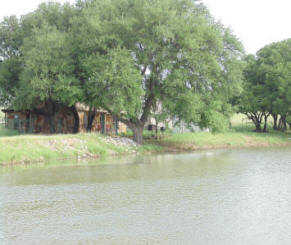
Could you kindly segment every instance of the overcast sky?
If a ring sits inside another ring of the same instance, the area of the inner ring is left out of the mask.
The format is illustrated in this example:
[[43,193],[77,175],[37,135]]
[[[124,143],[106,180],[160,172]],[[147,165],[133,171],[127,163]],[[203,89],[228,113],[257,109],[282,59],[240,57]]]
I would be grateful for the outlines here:
[[[209,0],[203,0],[210,10],[211,13],[216,19],[221,21],[224,25],[230,27],[236,35],[243,43],[247,52],[250,53],[255,53],[266,44],[284,39],[291,38],[291,30],[290,26],[291,20],[291,0]],[[42,0],[0,0],[0,19],[8,15],[22,15],[35,10],[40,3],[45,2]],[[66,0],[56,0],[59,2],[67,2]],[[68,2],[75,3],[75,0],[69,0]]]
[[267,44],[289,38],[291,38],[291,30],[290,26],[291,22],[291,0],[214,0],[206,0],[202,1],[208,6],[212,15],[221,20],[224,25],[230,27],[236,35],[243,43],[247,52],[250,53],[255,53],[261,48]]

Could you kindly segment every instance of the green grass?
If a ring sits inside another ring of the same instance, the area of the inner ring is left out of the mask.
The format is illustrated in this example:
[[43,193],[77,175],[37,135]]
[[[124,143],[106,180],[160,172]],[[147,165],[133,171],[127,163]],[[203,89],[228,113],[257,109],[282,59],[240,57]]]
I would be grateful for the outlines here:
[[213,134],[205,132],[200,132],[198,133],[188,133],[167,135],[166,137],[159,141],[153,142],[151,140],[150,145],[155,144],[169,150],[180,151],[221,148],[253,147],[264,147],[277,146],[290,145],[291,141],[289,138],[291,135],[278,133],[271,133],[267,134],[250,132],[229,132],[221,134]]
[[[155,131],[150,131],[145,129],[143,132],[143,137],[146,138],[153,138],[155,135]],[[132,130],[128,129],[126,133],[121,133],[120,136],[123,137],[133,137],[133,133]],[[160,134],[160,131],[157,132]]]
[[151,143],[148,141],[146,142],[145,143],[145,144],[138,147],[138,152],[141,153],[145,154],[146,153],[161,153],[166,151],[167,150],[164,146],[156,144],[156,141],[155,143]]
[[90,134],[64,135],[40,136],[42,135],[24,135],[12,137],[0,137],[0,163],[4,164],[9,163],[20,163],[33,162],[46,161],[58,159],[77,158],[81,159],[84,158],[103,157],[109,155],[125,154],[134,151],[133,147],[117,146],[109,142],[105,137],[95,133]]
[[[41,135],[18,135],[17,131],[10,130],[0,127],[0,164],[26,163],[33,162],[45,162],[66,159],[85,159],[97,157],[103,158],[109,155],[113,155],[130,154],[135,152],[143,154],[150,153],[158,153],[170,151],[190,151],[204,149],[247,147],[263,147],[291,145],[291,133],[285,133],[271,130],[267,133],[258,133],[254,132],[254,126],[250,124],[243,124],[239,123],[242,119],[241,115],[235,119],[232,127],[229,132],[213,134],[208,132],[186,133],[175,134],[168,131],[157,140],[152,137],[153,132],[145,130],[144,135],[146,139],[144,145],[137,147],[118,146],[106,137],[96,133],[71,135],[53,135],[49,136]],[[129,132],[128,137],[133,136]]]
[[19,135],[18,131],[15,130],[11,130],[4,127],[5,126],[0,124],[0,137],[14,136]]
[[214,134],[207,132],[186,133],[176,134],[171,134],[167,133],[160,141],[155,141],[151,140],[147,142],[151,145],[163,146],[165,150],[178,150],[182,151],[203,149],[224,148],[249,147],[265,147],[276,146],[291,145],[291,132],[284,132],[276,131],[272,130],[273,122],[270,120],[267,133],[258,133],[254,132],[254,125],[247,119],[245,115],[241,114],[235,114],[231,121],[232,128],[227,132]]

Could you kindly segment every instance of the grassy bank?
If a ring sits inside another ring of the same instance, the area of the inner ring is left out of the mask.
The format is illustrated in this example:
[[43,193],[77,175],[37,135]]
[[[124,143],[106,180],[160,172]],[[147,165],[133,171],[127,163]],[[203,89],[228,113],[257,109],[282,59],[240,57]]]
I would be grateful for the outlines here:
[[206,132],[173,134],[169,133],[162,135],[160,139],[156,140],[152,138],[151,134],[146,133],[146,139],[144,145],[137,147],[127,144],[119,143],[120,139],[107,137],[94,133],[88,134],[66,135],[54,135],[50,136],[38,135],[17,135],[18,132],[0,128],[0,164],[3,165],[18,163],[41,162],[54,160],[71,159],[101,158],[106,156],[139,153],[143,154],[169,152],[189,151],[210,149],[231,148],[261,147],[284,146],[291,146],[291,134],[282,132],[272,131],[268,133],[254,133],[252,126],[236,126],[231,131],[217,134],[213,134]]
[[9,164],[19,163],[40,162],[59,159],[71,159],[98,158],[110,155],[127,154],[135,152],[136,148],[132,146],[119,145],[109,138],[96,134],[90,134],[66,135],[41,136],[37,135],[10,136],[0,137],[0,164],[4,165]]
[[261,147],[284,146],[291,145],[291,133],[286,133],[274,131],[270,131],[267,133],[257,133],[252,131],[252,127],[237,127],[228,132],[215,134],[207,132],[190,133],[172,134],[167,134],[158,141],[152,140],[147,140],[148,148],[153,150],[155,145],[159,147],[158,150],[159,152],[163,148],[163,151],[188,151],[208,149],[233,148]]

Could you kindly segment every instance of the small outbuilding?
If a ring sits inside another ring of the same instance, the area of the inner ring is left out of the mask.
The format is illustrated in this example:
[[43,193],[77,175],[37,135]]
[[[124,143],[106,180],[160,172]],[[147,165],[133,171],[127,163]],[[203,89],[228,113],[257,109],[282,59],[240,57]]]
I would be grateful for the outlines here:
[[[42,113],[39,112],[39,110],[23,110],[19,111],[11,109],[6,109],[2,110],[5,114],[5,124],[6,128],[17,130],[21,133],[42,134],[49,134],[52,132],[51,125],[54,125],[54,131],[57,133],[61,133],[66,134],[74,132],[75,118],[73,113],[67,107],[63,107],[51,118],[49,119]],[[112,135],[120,133],[125,133],[127,129],[126,125],[120,122],[111,115],[111,114],[104,110],[96,110],[93,119],[91,127],[91,132],[99,132],[99,133]],[[87,132],[90,113],[89,111],[89,107],[81,104],[77,104],[76,108],[79,118],[79,132]],[[49,121],[52,119],[53,123]]]

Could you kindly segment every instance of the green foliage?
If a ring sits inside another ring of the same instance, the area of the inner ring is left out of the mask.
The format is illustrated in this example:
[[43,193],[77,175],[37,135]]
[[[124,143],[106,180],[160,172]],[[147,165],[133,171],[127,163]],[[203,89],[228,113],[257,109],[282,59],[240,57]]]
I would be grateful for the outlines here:
[[0,25],[0,57],[2,57],[3,61],[0,67],[0,103],[5,106],[11,106],[13,103],[15,108],[21,109],[32,108],[49,99],[70,106],[77,102],[81,97],[82,92],[79,87],[79,82],[74,75],[74,63],[70,48],[67,44],[69,39],[67,34],[71,25],[71,20],[75,15],[76,9],[68,4],[49,3],[47,4],[41,4],[38,9],[34,12],[24,16],[19,19],[13,16],[5,19]]
[[264,86],[263,91],[265,95],[265,102],[268,106],[268,110],[282,115],[286,115],[291,109],[290,105],[291,101],[291,59],[291,39],[283,41],[269,45],[265,47],[258,52],[258,67],[257,76],[260,83]]
[[5,106],[9,106],[11,101],[15,96],[16,91],[19,86],[19,76],[22,71],[22,63],[19,57],[13,56],[9,58],[8,58],[4,61],[0,63],[0,105]]
[[216,111],[208,111],[210,110],[206,111],[202,114],[202,119],[200,125],[205,127],[209,127],[213,133],[224,132],[225,132],[228,130],[229,126],[229,120],[223,114]]
[[262,114],[267,117],[270,113],[275,116],[281,115],[282,125],[286,124],[286,118],[291,111],[290,102],[291,104],[291,39],[290,39],[279,42],[270,44],[261,49],[257,54],[257,57],[249,56],[245,59],[246,65],[244,72],[245,81],[244,84],[244,92],[241,97],[240,104],[240,112],[247,114],[249,118],[258,124],[261,124],[260,120],[254,120],[255,117],[260,117]]
[[47,26],[43,26],[42,29],[38,29],[34,30],[33,35],[24,41],[23,54],[25,58],[24,63],[24,69],[21,75],[21,83],[16,97],[15,104],[16,108],[32,108],[35,103],[45,102],[50,99],[56,102],[60,102],[70,106],[76,103],[81,96],[82,92],[79,86],[79,82],[73,75],[74,68],[73,64],[73,60],[70,54],[70,50],[66,45],[67,38],[66,34],[59,31],[52,27]]
[[[78,102],[82,102],[94,108],[102,107],[133,129],[134,134],[141,130],[151,114],[163,118],[173,116],[188,123],[195,122],[211,128],[215,131],[224,124],[224,118],[228,118],[232,110],[230,105],[235,97],[240,93],[242,64],[240,60],[242,53],[241,44],[231,32],[220,24],[215,22],[204,5],[197,1],[187,0],[161,0],[157,1],[145,0],[83,0],[74,5],[53,3],[41,4],[37,10],[19,19],[15,17],[6,18],[0,25],[0,53],[3,59],[0,69],[0,80],[2,104],[11,104],[20,109],[32,108],[47,101],[71,106]],[[161,105],[161,110],[155,110]]]
[[12,16],[8,17],[5,17],[3,21],[0,24],[0,60],[4,60],[11,57],[18,56],[19,56],[20,52],[20,48],[22,44],[23,38],[23,33],[19,19],[18,20],[16,16]]
[[[14,130],[11,130],[4,127],[4,125],[0,125],[0,137],[15,136],[19,134],[18,131]],[[0,114],[0,120],[1,118],[1,112]]]
[[[90,97],[94,98],[92,102],[93,104],[101,106],[103,108],[107,108],[114,114],[118,115],[124,113],[129,118],[136,118],[140,113],[142,104],[140,99],[143,95],[144,92],[140,83],[136,82],[142,80],[140,73],[135,66],[133,60],[129,51],[124,49],[117,48],[109,51],[107,55],[98,57],[98,61],[95,66],[89,81],[88,82]],[[90,63],[90,65],[95,62]]]
[[[104,107],[125,121],[129,121],[143,124],[151,113],[156,114],[155,109],[160,103],[167,115],[175,116],[188,122],[200,122],[202,111],[214,101],[219,101],[227,109],[234,95],[240,94],[241,70],[241,64],[239,60],[241,53],[241,45],[229,30],[214,21],[204,6],[195,2],[186,0],[137,1],[97,0],[92,2],[87,0],[87,7],[82,9],[82,20],[76,31],[79,42],[78,50],[82,50],[79,60],[84,73],[90,80],[89,84],[94,84],[96,91],[92,96],[98,95],[98,100],[94,101],[95,105]],[[127,58],[115,55],[123,65],[124,73],[116,72],[116,66],[110,64],[114,50],[123,52],[122,56]],[[122,80],[124,84],[134,92],[129,96],[118,81]],[[105,98],[110,94],[104,93],[104,86],[113,95],[110,100]],[[124,106],[124,101],[129,101],[130,105]],[[220,113],[226,112],[221,105]],[[112,86],[112,81],[116,81],[116,86]],[[122,98],[115,98],[116,94]],[[131,89],[134,84],[135,90]],[[121,92],[116,90],[121,88]]]

